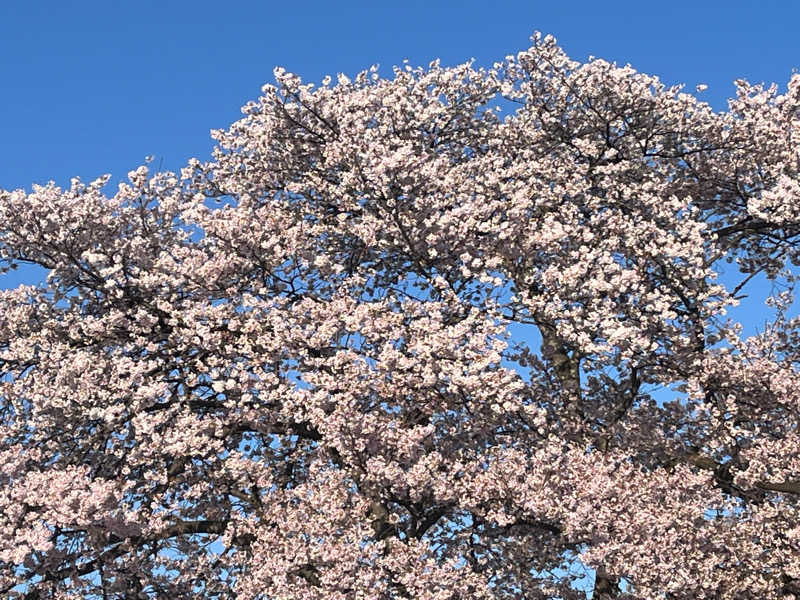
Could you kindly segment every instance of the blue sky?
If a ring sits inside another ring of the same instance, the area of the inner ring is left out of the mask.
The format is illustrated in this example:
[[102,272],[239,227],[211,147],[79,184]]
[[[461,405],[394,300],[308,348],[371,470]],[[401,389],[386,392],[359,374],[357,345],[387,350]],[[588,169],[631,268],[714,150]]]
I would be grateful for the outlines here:
[[786,83],[794,67],[800,67],[800,36],[796,35],[800,4],[792,0],[751,2],[706,0],[661,2],[599,1],[402,1],[281,2],[241,0],[222,3],[203,0],[185,1],[4,0],[0,5],[0,77],[4,90],[0,98],[0,187],[10,189],[52,180],[65,185],[74,174],[86,179],[108,172],[120,178],[147,155],[155,155],[167,167],[178,168],[190,157],[206,158],[211,147],[208,129],[225,127],[239,116],[239,106],[258,96],[261,84],[271,80],[273,67],[279,64],[311,81],[339,72],[352,73],[377,62],[387,69],[405,58],[420,65],[439,57],[448,65],[473,57],[484,66],[526,47],[533,29],[554,34],[574,59],[585,59],[589,54],[632,65],[672,83],[710,84],[705,96],[715,107],[723,108],[735,77]]
[[[338,71],[351,74],[376,62],[385,70],[407,58],[414,64],[426,64],[435,57],[450,65],[474,57],[482,66],[527,47],[533,30],[554,34],[573,59],[584,60],[591,55],[632,65],[639,70],[659,75],[666,83],[709,84],[705,99],[721,110],[739,77],[785,85],[794,67],[800,67],[800,37],[796,33],[800,3],[793,0],[732,1],[706,0],[659,2],[625,1],[506,1],[502,0],[283,2],[236,0],[224,3],[206,1],[4,0],[0,4],[0,77],[4,91],[0,97],[0,188],[13,189],[53,180],[64,186],[76,174],[87,181],[107,172],[117,181],[151,154],[166,168],[179,169],[189,157],[207,158],[212,147],[208,130],[226,127],[240,116],[239,107],[259,95],[261,85],[272,78],[272,68],[279,64],[313,82]],[[9,277],[0,283],[7,288],[14,280]]]

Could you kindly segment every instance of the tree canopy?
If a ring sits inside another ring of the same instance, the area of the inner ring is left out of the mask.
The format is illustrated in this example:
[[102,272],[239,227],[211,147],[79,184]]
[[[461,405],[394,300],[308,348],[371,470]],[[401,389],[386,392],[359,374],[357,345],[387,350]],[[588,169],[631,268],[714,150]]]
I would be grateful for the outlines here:
[[[9,598],[288,600],[581,598],[756,599],[800,597],[800,326],[791,295],[800,257],[800,75],[794,74],[785,93],[740,81],[727,111],[717,112],[694,95],[630,68],[595,59],[583,64],[570,60],[552,38],[534,35],[532,47],[485,69],[473,65],[396,68],[388,79],[375,68],[314,87],[282,69],[230,129],[213,132],[217,147],[209,161],[192,160],[179,174],[139,167],[110,195],[107,179],[0,192],[0,260],[5,270],[32,263],[48,269],[47,281],[0,292],[0,592]],[[752,338],[724,315],[761,278],[773,282],[772,317]]]

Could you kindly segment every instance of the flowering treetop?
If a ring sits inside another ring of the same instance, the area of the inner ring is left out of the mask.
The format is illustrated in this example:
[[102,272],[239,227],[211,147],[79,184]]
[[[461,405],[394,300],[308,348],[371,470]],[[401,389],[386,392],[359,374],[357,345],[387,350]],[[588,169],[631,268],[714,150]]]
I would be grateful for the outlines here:
[[[179,174],[137,168],[112,196],[104,192],[108,179],[0,193],[0,259],[5,269],[32,263],[49,269],[46,283],[0,292],[0,591],[8,598],[397,599],[585,598],[587,586],[597,598],[790,598],[800,593],[800,385],[800,321],[791,314],[791,291],[800,257],[800,76],[793,75],[786,93],[741,82],[725,113],[658,79],[600,60],[575,63],[550,38],[536,35],[531,48],[483,70],[473,66],[398,68],[386,79],[375,68],[316,87],[282,70],[228,130],[213,132],[218,145],[210,162],[191,161]],[[774,281],[776,318],[750,339],[723,315],[760,275]],[[538,330],[535,344],[509,334],[519,324]],[[725,262],[735,263],[739,277],[717,278]],[[675,389],[667,402],[652,397],[655,389]]]

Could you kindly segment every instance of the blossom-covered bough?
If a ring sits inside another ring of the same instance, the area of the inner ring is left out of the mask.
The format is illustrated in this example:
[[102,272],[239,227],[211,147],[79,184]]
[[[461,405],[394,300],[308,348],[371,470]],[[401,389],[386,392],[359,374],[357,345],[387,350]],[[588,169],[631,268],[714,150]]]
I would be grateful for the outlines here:
[[[282,70],[228,130],[214,132],[218,147],[209,162],[192,161],[179,175],[137,168],[113,195],[105,191],[107,180],[0,193],[0,257],[5,268],[33,263],[50,271],[45,283],[0,292],[0,597],[35,599],[505,599],[584,598],[759,599],[800,597],[800,331],[790,295],[800,256],[800,75],[792,76],[785,94],[741,82],[725,113],[652,77],[596,59],[582,65],[567,58],[552,38],[536,36],[532,47],[489,68],[399,67],[388,80],[373,69],[315,87]],[[774,282],[774,318],[748,339],[724,315],[759,278]]]

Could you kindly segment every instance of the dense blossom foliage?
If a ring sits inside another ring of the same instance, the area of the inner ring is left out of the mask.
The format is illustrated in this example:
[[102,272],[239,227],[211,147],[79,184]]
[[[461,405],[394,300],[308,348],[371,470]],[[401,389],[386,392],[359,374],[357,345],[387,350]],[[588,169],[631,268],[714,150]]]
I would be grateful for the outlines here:
[[[34,263],[50,271],[45,283],[0,292],[0,589],[3,598],[312,600],[594,598],[739,599],[800,598],[800,319],[793,317],[791,291],[800,255],[800,75],[792,76],[785,94],[742,81],[724,113],[657,78],[599,60],[572,62],[550,37],[535,36],[532,47],[487,69],[403,66],[386,79],[375,68],[316,87],[282,70],[228,130],[213,132],[218,145],[210,162],[191,161],[180,173],[152,172],[142,165],[111,195],[107,179],[0,193],[0,257],[4,269]],[[773,282],[771,317],[753,338],[724,314],[764,278]]]

